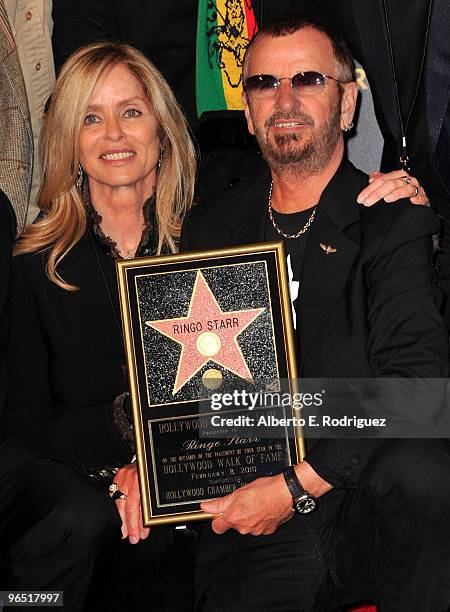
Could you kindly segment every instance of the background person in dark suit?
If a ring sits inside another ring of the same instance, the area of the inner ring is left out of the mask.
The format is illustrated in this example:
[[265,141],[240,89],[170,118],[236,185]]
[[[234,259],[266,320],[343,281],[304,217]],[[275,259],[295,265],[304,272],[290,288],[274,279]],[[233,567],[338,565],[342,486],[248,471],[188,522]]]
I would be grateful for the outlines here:
[[404,136],[411,169],[424,186],[433,203],[448,205],[450,194],[450,168],[449,164],[450,138],[449,98],[450,94],[450,43],[446,35],[450,26],[450,12],[446,0],[320,0],[309,5],[310,10],[319,8],[342,34],[355,58],[363,64],[372,89],[376,115],[385,141],[381,171],[389,171],[400,167],[400,158],[404,152],[402,140]]
[[[383,172],[400,168],[400,157],[404,154],[403,141],[404,137],[412,175],[418,178],[428,194],[431,204],[443,220],[443,231],[440,281],[445,294],[450,296],[450,42],[448,34],[450,27],[450,10],[447,0],[320,0],[306,3],[301,0],[296,6],[316,11],[320,9],[341,32],[355,58],[364,66],[372,91],[376,116],[385,141],[381,167]],[[372,204],[380,195],[370,187],[364,192],[362,200]],[[450,321],[448,312],[446,317],[447,325]],[[396,183],[400,184],[398,172]]]
[[[432,287],[431,236],[439,224],[431,211],[402,202],[394,207],[383,203],[368,209],[357,204],[357,196],[367,177],[345,160],[342,133],[353,119],[356,97],[351,56],[343,42],[317,21],[291,18],[266,25],[249,48],[244,66],[248,129],[256,135],[270,170],[254,181],[246,181],[211,201],[192,209],[182,231],[182,250],[198,250],[284,239],[293,278],[300,286],[298,295],[291,295],[296,313],[300,377],[331,378],[447,377],[447,340],[444,324],[438,312],[439,292]],[[203,528],[198,559],[198,590],[205,610],[312,609],[318,593],[321,609],[337,609],[341,604],[374,597],[380,610],[446,610],[450,602],[450,587],[447,578],[450,568],[448,513],[450,509],[448,478],[450,458],[442,440],[321,439],[309,447],[305,459],[294,468],[302,487],[318,501],[318,511],[308,514],[293,513],[293,500],[282,475],[261,478],[223,498],[202,504],[203,509],[216,515],[211,529]],[[296,75],[303,71],[317,71],[306,82]],[[431,397],[427,422],[434,418]]]

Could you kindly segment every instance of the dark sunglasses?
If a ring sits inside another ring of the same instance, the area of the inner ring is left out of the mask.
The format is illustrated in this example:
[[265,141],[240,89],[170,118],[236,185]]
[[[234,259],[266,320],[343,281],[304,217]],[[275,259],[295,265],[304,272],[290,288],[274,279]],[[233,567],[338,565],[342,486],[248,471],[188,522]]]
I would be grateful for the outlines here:
[[244,90],[249,94],[255,97],[262,97],[266,98],[275,96],[282,80],[290,80],[292,88],[301,94],[316,94],[324,89],[326,79],[330,79],[340,83],[346,83],[331,76],[314,71],[299,72],[291,77],[278,78],[272,75],[262,74],[250,76],[244,81],[243,86]]

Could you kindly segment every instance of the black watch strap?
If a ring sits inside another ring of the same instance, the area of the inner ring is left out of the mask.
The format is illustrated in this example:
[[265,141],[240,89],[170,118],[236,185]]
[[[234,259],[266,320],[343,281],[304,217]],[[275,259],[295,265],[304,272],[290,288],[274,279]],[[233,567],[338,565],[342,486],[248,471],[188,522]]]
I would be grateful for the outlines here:
[[317,508],[317,500],[304,489],[296,474],[294,467],[290,466],[283,471],[283,475],[288,488],[291,494],[293,502],[293,510],[302,515],[311,513]]
[[283,473],[287,486],[290,492],[293,499],[294,503],[305,493],[305,490],[301,484],[296,474],[295,470],[293,466],[290,466],[284,470]]

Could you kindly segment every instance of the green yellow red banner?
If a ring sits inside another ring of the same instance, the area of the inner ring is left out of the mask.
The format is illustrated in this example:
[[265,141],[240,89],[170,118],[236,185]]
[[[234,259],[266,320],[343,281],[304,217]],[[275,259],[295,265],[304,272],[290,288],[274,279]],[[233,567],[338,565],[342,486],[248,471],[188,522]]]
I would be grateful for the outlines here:
[[199,0],[197,31],[196,89],[197,101],[197,111],[199,118],[204,111],[225,110],[239,110],[243,108],[242,99],[242,63],[246,47],[257,31],[258,27],[250,0]]

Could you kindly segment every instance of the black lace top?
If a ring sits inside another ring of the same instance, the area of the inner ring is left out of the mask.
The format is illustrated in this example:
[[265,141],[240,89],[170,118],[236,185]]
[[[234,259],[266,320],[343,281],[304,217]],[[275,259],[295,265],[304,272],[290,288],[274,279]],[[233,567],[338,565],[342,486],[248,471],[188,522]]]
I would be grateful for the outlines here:
[[[134,257],[150,256],[156,254],[158,242],[158,236],[156,218],[156,197],[153,195],[144,202],[143,209],[143,213],[145,225],[143,231],[138,247]],[[121,259],[123,258],[117,248],[117,244],[109,236],[105,235],[101,227],[102,217],[95,208],[92,203],[87,182],[83,184],[83,198],[85,205],[88,218],[92,226],[94,233],[98,240],[108,248],[108,254],[114,259]]]
[[[156,199],[154,195],[145,201],[143,207],[144,227],[140,241],[134,257],[139,257],[155,255],[157,250],[158,240],[156,217]],[[101,226],[102,218],[92,203],[87,182],[85,182],[82,189],[83,198],[89,223],[97,240],[106,247],[108,256],[114,260],[123,258],[118,249],[116,242],[104,233]],[[131,451],[135,452],[135,442],[133,429],[130,416],[127,412],[126,407],[128,391],[117,396],[113,404],[113,419],[115,427],[121,438],[129,447]],[[117,469],[110,466],[102,466],[101,468],[87,467],[89,475],[92,479],[109,482]]]

